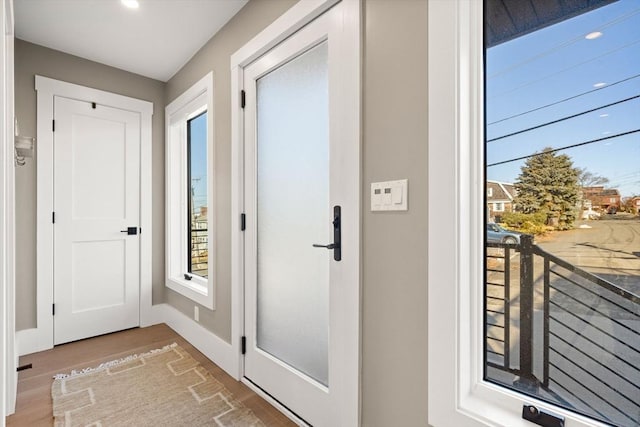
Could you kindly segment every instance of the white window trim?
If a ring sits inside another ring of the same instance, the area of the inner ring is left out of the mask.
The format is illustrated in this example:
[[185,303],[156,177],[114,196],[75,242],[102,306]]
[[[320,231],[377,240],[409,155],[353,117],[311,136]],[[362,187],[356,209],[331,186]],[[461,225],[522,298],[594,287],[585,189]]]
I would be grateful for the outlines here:
[[0,22],[2,36],[0,51],[0,58],[2,62],[0,69],[0,106],[1,138],[0,149],[2,153],[0,167],[0,416],[2,420],[15,411],[17,387],[17,378],[16,369],[18,360],[15,344],[15,183],[14,146],[14,27],[13,4],[12,0],[2,0]]
[[[165,135],[166,179],[165,183],[166,197],[165,202],[166,224],[165,244],[166,282],[167,287],[211,310],[215,310],[215,223],[213,216],[215,212],[215,182],[214,167],[215,157],[214,144],[213,73],[211,71],[168,105],[165,112]],[[208,264],[208,279],[193,275],[190,281],[183,278],[186,271],[186,256],[188,249],[184,236],[186,224],[186,194],[184,190],[187,186],[186,179],[186,121],[207,110],[207,196],[208,228],[208,247],[209,255]],[[179,199],[179,203],[174,202]]]
[[[428,321],[429,424],[435,427],[489,425],[494,426],[527,427],[533,425],[521,417],[523,403],[531,404],[564,416],[568,427],[605,426],[600,423],[547,403],[483,381],[482,273],[483,217],[476,212],[483,212],[484,198],[483,153],[482,2],[465,0],[429,1],[429,161],[429,166]],[[454,215],[438,208],[444,199],[454,206]]]
[[505,207],[504,202],[494,202],[494,211],[497,212],[504,212],[505,209],[503,208]]

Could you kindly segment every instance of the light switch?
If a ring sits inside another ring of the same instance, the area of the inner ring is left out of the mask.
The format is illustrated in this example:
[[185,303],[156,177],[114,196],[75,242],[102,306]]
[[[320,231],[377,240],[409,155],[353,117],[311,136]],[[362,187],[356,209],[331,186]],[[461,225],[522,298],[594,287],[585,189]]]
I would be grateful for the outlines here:
[[371,186],[371,209],[374,210],[381,210],[382,202],[382,188],[378,187],[373,184]]
[[392,200],[393,204],[398,205],[396,204],[401,204],[403,199],[403,191],[402,186],[400,186],[396,185],[392,187]]
[[408,210],[408,179],[402,180],[371,183],[371,211],[395,211]]
[[382,203],[384,206],[388,206],[392,204],[392,188],[387,186],[383,189],[383,194]]

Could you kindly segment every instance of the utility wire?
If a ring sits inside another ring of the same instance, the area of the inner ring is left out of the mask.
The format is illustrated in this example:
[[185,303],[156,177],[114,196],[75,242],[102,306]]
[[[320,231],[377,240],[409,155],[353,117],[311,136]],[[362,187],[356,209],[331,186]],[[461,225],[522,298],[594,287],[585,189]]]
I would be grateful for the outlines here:
[[602,90],[609,88],[636,78],[640,77],[640,74],[634,75],[599,88],[594,89],[569,97],[523,112],[501,119],[488,123],[487,126],[493,125],[499,123],[515,118],[534,112],[572,100],[580,97],[586,95]]
[[[536,55],[530,58],[528,58],[518,63],[514,64],[487,77],[488,80],[509,72],[522,66],[535,61],[538,59],[542,58],[584,39],[583,34],[556,45],[551,48]],[[627,14],[625,14],[594,29],[594,31],[599,31],[618,24],[640,13],[640,9],[636,9]]]
[[628,135],[633,134],[640,132],[640,128],[634,130],[618,134],[596,139],[580,143],[570,145],[537,153],[507,160],[493,163],[486,166],[490,167],[513,162],[526,159],[544,154],[557,152],[559,151],[577,147],[603,141]]
[[496,141],[524,133],[544,127],[561,122],[603,109],[639,98],[640,98],[640,94],[635,96],[631,97],[618,101],[595,108],[575,114],[558,119],[521,130],[494,138],[490,139],[486,141],[487,143]]
[[547,75],[539,79],[528,82],[506,91],[492,96],[489,99],[497,98],[511,93],[519,90],[523,88],[548,79],[552,77],[563,73],[572,69],[580,67],[584,65],[620,51],[637,44],[640,43],[640,40],[636,40],[632,42],[597,56],[581,62]]

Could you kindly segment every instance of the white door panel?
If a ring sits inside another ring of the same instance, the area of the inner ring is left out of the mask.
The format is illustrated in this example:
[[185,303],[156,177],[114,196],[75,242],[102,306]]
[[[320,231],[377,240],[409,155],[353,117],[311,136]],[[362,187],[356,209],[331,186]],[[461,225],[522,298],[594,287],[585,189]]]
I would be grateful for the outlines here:
[[[100,218],[122,219],[126,217],[126,200],[125,191],[126,167],[125,123],[98,117],[75,115],[73,119],[72,160],[73,217],[78,220]],[[84,143],[88,139],[92,139],[90,143]]]
[[[54,237],[54,343],[58,344],[101,334],[139,326],[139,237],[137,233],[139,221],[140,116],[136,113],[100,105],[94,107],[89,103],[55,96],[54,109],[55,122],[54,143],[54,204],[55,214]],[[135,227],[136,235],[122,233],[129,227]]]

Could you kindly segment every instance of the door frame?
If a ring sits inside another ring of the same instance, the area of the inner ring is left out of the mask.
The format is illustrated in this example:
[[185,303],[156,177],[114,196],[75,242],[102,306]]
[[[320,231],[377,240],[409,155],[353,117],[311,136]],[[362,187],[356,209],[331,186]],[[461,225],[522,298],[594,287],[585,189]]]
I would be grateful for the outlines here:
[[152,293],[152,254],[151,249],[152,227],[152,125],[153,103],[125,96],[36,75],[35,80],[35,88],[37,92],[37,142],[36,146],[37,164],[37,221],[36,269],[37,275],[37,327],[26,331],[22,331],[19,354],[28,354],[53,348],[54,336],[54,324],[52,311],[54,284],[54,226],[52,222],[52,213],[54,209],[54,154],[53,150],[54,134],[52,126],[54,101],[55,96],[65,97],[88,102],[92,102],[134,112],[140,114],[140,221],[139,226],[142,230],[140,234],[140,327],[151,323]]
[[[340,47],[340,74],[342,79],[339,122],[334,124],[342,140],[351,141],[348,156],[340,160],[350,165],[348,178],[344,180],[346,198],[355,201],[356,211],[350,219],[345,219],[344,239],[357,242],[350,255],[356,258],[354,268],[345,273],[345,283],[355,285],[342,288],[340,298],[349,311],[337,313],[346,340],[339,345],[342,374],[342,382],[336,386],[339,394],[340,407],[335,408],[342,425],[359,425],[360,415],[360,360],[361,336],[360,331],[361,315],[360,311],[361,291],[360,257],[361,247],[361,47],[361,2],[357,0],[341,0],[344,9],[343,35]],[[244,309],[244,235],[241,229],[241,215],[244,211],[244,117],[241,102],[244,68],[269,51],[284,40],[337,4],[340,0],[306,0],[296,4],[231,56],[231,87],[232,135],[231,158],[232,163],[231,224],[231,264],[231,304],[232,308],[231,343],[237,357],[236,376],[284,412],[293,417],[282,405],[244,379],[244,361],[241,348],[245,314]]]
[[15,412],[17,388],[17,371],[18,359],[15,347],[15,174],[14,151],[14,11],[12,0],[2,0],[0,7],[0,27],[2,36],[0,42],[0,146],[1,153],[0,172],[0,420]]

